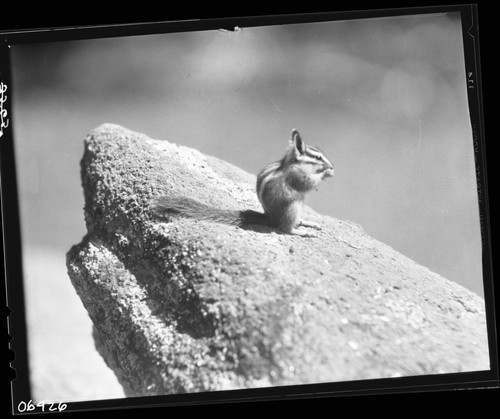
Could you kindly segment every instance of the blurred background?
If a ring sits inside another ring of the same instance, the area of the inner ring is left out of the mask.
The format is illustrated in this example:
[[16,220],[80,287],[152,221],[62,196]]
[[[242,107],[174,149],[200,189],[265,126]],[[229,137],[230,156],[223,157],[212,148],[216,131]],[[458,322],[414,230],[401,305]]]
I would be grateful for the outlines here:
[[65,253],[85,235],[79,163],[83,153],[83,139],[90,130],[105,122],[117,123],[150,136],[193,147],[255,173],[285,152],[291,128],[298,128],[306,142],[321,147],[335,164],[336,176],[307,197],[307,203],[320,213],[359,223],[370,235],[443,276],[483,296],[480,235],[471,126],[468,112],[461,24],[459,14],[442,14],[247,28],[232,33],[222,30],[19,45],[12,47],[13,81],[13,117],[20,200],[32,391],[35,400],[85,400],[124,397],[114,376],[94,349],[89,319],[66,274]]

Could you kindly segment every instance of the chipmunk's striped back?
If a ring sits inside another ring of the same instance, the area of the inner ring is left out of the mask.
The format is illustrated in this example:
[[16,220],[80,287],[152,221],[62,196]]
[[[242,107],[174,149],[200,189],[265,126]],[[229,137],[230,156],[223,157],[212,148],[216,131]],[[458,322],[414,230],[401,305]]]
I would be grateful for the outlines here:
[[274,162],[269,165],[264,169],[260,172],[257,178],[257,184],[256,189],[259,200],[261,203],[266,200],[263,195],[267,185],[279,176],[280,176],[280,169],[283,163],[279,162]]

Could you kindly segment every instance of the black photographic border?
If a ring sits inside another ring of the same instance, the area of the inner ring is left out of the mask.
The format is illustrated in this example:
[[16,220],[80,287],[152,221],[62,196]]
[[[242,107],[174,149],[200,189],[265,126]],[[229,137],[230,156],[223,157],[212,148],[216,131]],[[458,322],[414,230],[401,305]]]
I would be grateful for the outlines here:
[[[0,192],[3,232],[6,303],[5,310],[10,338],[8,359],[15,371],[9,369],[9,381],[15,373],[15,379],[11,381],[12,413],[19,413],[17,406],[22,400],[26,403],[31,400],[25,314],[19,213],[14,148],[15,134],[13,130],[12,97],[10,57],[11,46],[20,44],[165,33],[222,29],[231,31],[236,28],[301,23],[314,23],[341,20],[452,12],[460,12],[461,16],[469,111],[473,136],[482,243],[483,281],[484,285],[490,361],[490,370],[473,372],[300,385],[172,395],[75,402],[67,403],[66,411],[84,411],[150,407],[267,401],[403,393],[434,392],[457,389],[497,388],[499,383],[492,264],[490,221],[486,161],[486,150],[479,45],[477,4],[383,9],[297,14],[281,14],[125,24],[112,24],[0,31],[0,83],[9,88],[5,93],[7,97],[0,110],[3,115],[0,142]],[[40,413],[41,409],[37,408],[31,413]]]

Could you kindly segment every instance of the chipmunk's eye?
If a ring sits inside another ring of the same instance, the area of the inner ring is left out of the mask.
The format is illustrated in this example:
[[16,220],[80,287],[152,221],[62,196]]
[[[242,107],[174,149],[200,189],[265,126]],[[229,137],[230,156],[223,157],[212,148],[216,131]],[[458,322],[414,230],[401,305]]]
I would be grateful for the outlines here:
[[318,161],[322,161],[322,157],[319,155],[317,156],[316,157],[316,158]]

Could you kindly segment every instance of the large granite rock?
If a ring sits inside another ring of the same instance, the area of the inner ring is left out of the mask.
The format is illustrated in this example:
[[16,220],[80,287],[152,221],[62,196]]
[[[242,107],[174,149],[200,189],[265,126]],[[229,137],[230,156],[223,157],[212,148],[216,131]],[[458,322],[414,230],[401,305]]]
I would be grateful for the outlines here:
[[473,293],[419,265],[367,235],[359,225],[318,214],[307,208],[308,219],[323,226],[316,239],[279,234],[265,227],[248,229],[179,217],[159,221],[151,213],[151,200],[158,195],[188,196],[218,208],[261,210],[254,189],[255,177],[230,164],[197,151],[165,141],[154,140],[116,125],[105,124],[92,131],[85,141],[85,150],[81,165],[88,234],[67,253],[69,276],[92,320],[97,349],[118,378],[128,396],[136,396],[335,381],[481,370],[489,368],[484,301]]

